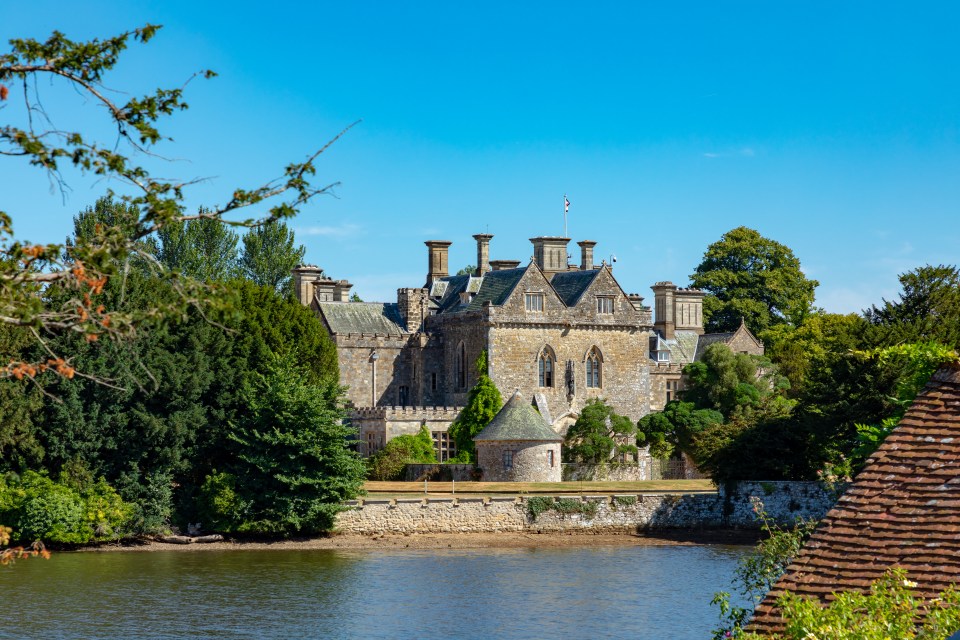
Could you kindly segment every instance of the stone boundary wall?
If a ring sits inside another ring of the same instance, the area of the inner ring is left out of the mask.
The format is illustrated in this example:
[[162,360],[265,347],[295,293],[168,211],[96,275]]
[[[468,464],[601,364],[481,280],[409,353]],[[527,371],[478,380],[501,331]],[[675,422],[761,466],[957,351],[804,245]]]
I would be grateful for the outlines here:
[[[800,518],[821,519],[835,502],[838,494],[815,482],[743,482],[729,492],[722,488],[715,493],[687,494],[654,494],[606,496],[562,496],[567,500],[596,503],[594,514],[582,513],[561,514],[553,510],[544,511],[534,520],[529,512],[530,497],[471,497],[388,499],[363,499],[349,503],[350,509],[338,515],[335,530],[351,534],[483,533],[499,532],[630,531],[684,529],[689,530],[727,528],[759,529],[751,498],[761,499],[768,515],[777,522],[789,524]],[[587,505],[584,511],[593,511],[594,507]]]

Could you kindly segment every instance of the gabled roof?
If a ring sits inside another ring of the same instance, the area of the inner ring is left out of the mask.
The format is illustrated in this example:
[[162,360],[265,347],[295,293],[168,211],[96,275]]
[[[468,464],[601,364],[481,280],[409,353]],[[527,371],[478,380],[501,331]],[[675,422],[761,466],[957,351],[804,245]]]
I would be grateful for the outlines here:
[[486,272],[482,279],[482,284],[471,302],[467,305],[466,310],[473,310],[480,309],[487,301],[496,306],[502,305],[508,298],[527,270],[527,267],[495,271]]
[[442,291],[441,297],[438,302],[439,312],[442,313],[447,311],[460,305],[460,293],[465,291],[470,279],[470,275],[458,275],[456,276],[449,276],[443,279],[446,284]]
[[772,605],[784,591],[829,600],[831,592],[845,590],[864,591],[891,566],[906,568],[909,578],[918,584],[916,590],[926,599],[934,597],[952,583],[960,583],[960,366],[948,365],[936,372],[894,431],[889,435],[832,510],[827,515],[787,571],[756,609],[752,624],[759,630],[774,630],[783,625]]
[[530,403],[525,401],[518,390],[483,430],[472,439],[476,442],[485,441],[527,441],[562,442],[563,438],[551,429],[543,418]]
[[318,302],[317,306],[322,317],[332,333],[337,334],[359,333],[383,335],[401,335],[405,333],[397,304],[393,303],[331,302]]
[[762,349],[762,343],[747,327],[743,318],[741,318],[741,324],[735,331],[729,332],[705,334],[699,337],[699,342],[697,345],[695,359],[698,360],[702,359],[703,352],[708,346],[716,342],[721,342],[728,344],[739,335],[745,335],[756,344],[757,347]]
[[570,307],[575,306],[585,291],[596,278],[600,271],[598,270],[570,271],[556,273],[550,281],[550,283],[566,306]]

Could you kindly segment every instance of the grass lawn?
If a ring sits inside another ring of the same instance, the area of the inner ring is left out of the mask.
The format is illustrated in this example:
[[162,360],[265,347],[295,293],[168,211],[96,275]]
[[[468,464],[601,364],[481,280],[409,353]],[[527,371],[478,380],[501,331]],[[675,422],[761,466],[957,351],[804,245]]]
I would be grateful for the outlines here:
[[658,481],[626,482],[602,482],[582,481],[552,483],[468,482],[427,482],[425,487],[424,482],[383,482],[369,481],[365,483],[368,498],[386,498],[436,496],[464,495],[485,496],[556,495],[567,494],[600,495],[654,493],[673,493],[677,494],[711,492],[715,492],[716,488],[710,480],[662,480]]

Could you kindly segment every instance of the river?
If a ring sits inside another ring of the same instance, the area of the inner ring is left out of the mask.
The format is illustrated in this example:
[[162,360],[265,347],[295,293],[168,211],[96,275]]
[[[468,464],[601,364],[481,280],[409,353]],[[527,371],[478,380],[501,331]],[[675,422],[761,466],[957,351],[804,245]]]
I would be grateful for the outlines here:
[[676,640],[707,638],[717,622],[717,610],[708,603],[714,591],[729,589],[731,573],[747,546],[616,546],[538,549],[375,551],[243,551],[56,553],[50,561],[31,559],[0,570],[4,609],[0,622],[0,638],[108,638],[112,639],[199,638],[642,638]]

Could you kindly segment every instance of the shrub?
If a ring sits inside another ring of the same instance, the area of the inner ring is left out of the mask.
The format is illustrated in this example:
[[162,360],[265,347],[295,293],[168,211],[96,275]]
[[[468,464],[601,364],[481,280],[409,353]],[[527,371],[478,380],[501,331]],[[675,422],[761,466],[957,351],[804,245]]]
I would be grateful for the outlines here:
[[425,426],[421,426],[419,433],[415,435],[401,435],[391,440],[379,451],[367,460],[368,477],[373,480],[385,481],[402,480],[404,470],[407,464],[424,464],[437,463],[434,449],[432,436]]
[[12,525],[14,538],[22,542],[41,540],[48,542],[80,544],[119,536],[130,519],[132,507],[121,499],[114,489],[102,479],[84,488],[73,486],[67,481],[59,483],[40,473],[27,471],[20,477],[10,475],[0,482],[0,520]]

